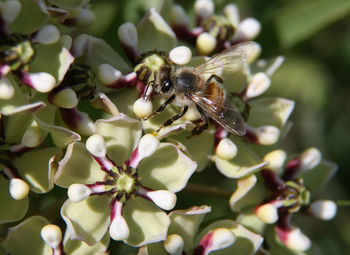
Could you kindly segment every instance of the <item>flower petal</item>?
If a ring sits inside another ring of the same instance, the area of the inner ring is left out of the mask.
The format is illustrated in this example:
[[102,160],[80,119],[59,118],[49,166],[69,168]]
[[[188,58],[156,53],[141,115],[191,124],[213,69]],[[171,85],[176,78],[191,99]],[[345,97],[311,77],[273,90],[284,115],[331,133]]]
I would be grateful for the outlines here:
[[135,246],[142,246],[151,243],[162,241],[166,239],[167,231],[170,224],[170,220],[166,213],[161,210],[155,205],[149,201],[144,199],[140,197],[136,197],[135,199],[127,201],[123,209],[123,215],[129,227],[130,231],[130,236],[125,242],[130,245]]
[[259,98],[251,101],[251,111],[250,109],[248,124],[252,126],[257,127],[267,125],[271,125],[280,128],[286,123],[288,119],[294,108],[295,102],[284,98],[269,98],[265,97],[263,98]]
[[164,20],[157,11],[153,8],[151,8],[142,19],[137,26],[138,36],[139,34],[139,38],[138,49],[142,52],[150,51],[156,49],[160,51],[168,52],[176,46],[176,35],[170,27]]
[[74,183],[89,184],[94,183],[98,181],[103,181],[105,176],[105,172],[100,169],[100,165],[96,162],[87,150],[84,143],[71,143],[68,147],[64,158],[60,161],[59,165],[58,170],[55,176],[55,183],[60,186],[64,187],[68,187]]
[[142,185],[154,189],[167,189],[174,192],[178,192],[185,187],[190,177],[194,172],[197,166],[197,164],[177,148],[174,144],[168,143],[161,143],[158,150],[152,155],[148,158],[144,159],[141,163],[139,167],[139,175],[142,179],[141,180]]
[[257,181],[257,179],[255,175],[253,174],[237,180],[237,187],[235,191],[231,196],[229,202],[229,204],[232,210],[236,212],[240,210],[241,207],[240,207],[236,204],[254,187]]
[[172,211],[169,215],[171,222],[169,229],[168,234],[178,234],[183,238],[184,242],[184,250],[188,255],[193,247],[194,239],[197,234],[199,226],[206,214],[210,212],[211,208],[207,206],[201,206],[199,207],[195,206],[185,210],[178,210]]
[[[191,132],[183,132],[179,135],[173,136],[167,140],[175,143],[175,145],[177,140],[178,141],[185,146],[186,150],[191,158],[198,164],[196,171],[201,171],[206,167],[210,160],[209,155],[213,155],[214,145],[214,136],[212,130],[204,131],[201,135],[194,136],[189,139],[188,138],[191,134]],[[172,140],[174,137],[174,141]]]
[[85,242],[89,245],[93,245],[100,241],[103,237],[107,231],[109,224],[109,216],[110,212],[109,207],[109,201],[108,197],[104,196],[91,196],[85,200],[77,203],[72,202],[68,200],[64,203],[61,209],[61,215],[66,223],[67,225],[67,230],[71,236],[72,240],[80,240]]
[[[20,0],[21,8],[20,12],[17,17],[9,26],[9,30],[13,33],[30,34],[36,31],[45,24],[46,24],[50,16],[46,9],[44,2],[40,1],[26,1]],[[27,21],[30,20],[30,22]]]
[[107,148],[107,155],[111,158],[118,164],[120,164],[124,162],[136,147],[142,135],[141,124],[138,120],[133,119],[121,113],[109,119],[101,119],[96,122],[96,133],[104,136]]
[[0,210],[0,224],[16,221],[21,220],[19,219],[23,218],[27,211],[28,207],[28,197],[25,198],[20,200],[16,200],[11,197],[9,193],[9,187],[10,183],[8,180],[1,176],[0,179],[0,202],[2,205],[6,205],[6,209],[4,210]]
[[196,238],[197,245],[201,239],[208,233],[214,229],[220,228],[224,228],[228,229],[233,232],[233,233],[237,238],[233,245],[229,247],[222,250],[223,254],[252,254],[256,252],[260,247],[263,241],[263,237],[252,232],[248,230],[236,222],[232,220],[221,220],[211,224],[204,229],[202,231]]
[[23,155],[14,159],[14,165],[18,170],[19,174],[30,184],[31,190],[37,193],[45,193],[53,188],[53,176],[56,171],[58,163],[58,159],[56,159],[61,157],[62,153],[61,149],[56,148],[52,147],[53,148],[35,149],[23,154]]
[[94,245],[90,246],[84,242],[83,241],[75,240],[70,239],[71,235],[70,237],[69,231],[66,231],[64,239],[64,250],[66,254],[73,255],[82,255],[80,254],[89,255],[94,255],[102,253],[100,254],[102,255],[108,248],[108,247],[110,240],[109,233],[107,232],[101,240],[101,241],[94,244]]
[[318,190],[325,185],[328,181],[334,175],[338,168],[338,166],[333,162],[323,160],[314,168],[301,174],[300,178],[301,177],[303,178],[305,186],[312,192],[314,192]]
[[28,250],[32,254],[52,255],[52,251],[51,247],[47,245],[44,241],[41,236],[41,230],[45,225],[49,224],[48,220],[41,216],[32,216],[21,223],[9,229],[6,239],[2,243],[6,250],[13,255],[19,255],[28,254]]

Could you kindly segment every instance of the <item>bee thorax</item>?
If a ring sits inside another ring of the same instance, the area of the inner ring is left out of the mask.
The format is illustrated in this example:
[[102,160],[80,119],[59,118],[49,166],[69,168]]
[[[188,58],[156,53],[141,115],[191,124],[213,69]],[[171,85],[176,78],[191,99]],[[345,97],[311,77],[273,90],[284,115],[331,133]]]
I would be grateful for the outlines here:
[[194,73],[184,70],[179,72],[175,75],[176,92],[180,94],[184,93],[190,93],[197,90],[198,77]]

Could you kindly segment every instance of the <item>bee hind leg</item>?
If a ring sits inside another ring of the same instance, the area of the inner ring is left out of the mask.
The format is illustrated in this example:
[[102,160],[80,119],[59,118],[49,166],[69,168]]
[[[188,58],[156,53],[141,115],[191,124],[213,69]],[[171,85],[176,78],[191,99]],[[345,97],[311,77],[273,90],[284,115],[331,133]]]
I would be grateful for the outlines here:
[[198,106],[197,105],[197,109],[200,114],[202,118],[201,120],[192,131],[192,134],[187,138],[190,138],[196,135],[200,135],[202,132],[208,128],[208,124],[209,122],[208,118],[202,109]]
[[164,123],[161,127],[156,130],[156,132],[158,132],[164,127],[169,126],[175,121],[182,117],[187,111],[188,110],[188,106],[187,105],[183,108],[182,112],[176,115],[175,115],[170,118],[165,122]]
[[206,82],[207,86],[209,84],[214,80],[214,81],[219,83],[222,84],[223,84],[224,80],[223,82],[223,79],[215,74],[212,74],[208,79]]

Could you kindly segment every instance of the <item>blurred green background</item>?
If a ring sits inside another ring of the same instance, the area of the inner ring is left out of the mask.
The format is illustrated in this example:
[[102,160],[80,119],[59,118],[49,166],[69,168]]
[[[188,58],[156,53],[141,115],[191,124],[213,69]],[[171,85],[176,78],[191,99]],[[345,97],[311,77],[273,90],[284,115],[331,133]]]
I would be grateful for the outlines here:
[[[311,146],[319,147],[324,158],[336,162],[339,168],[335,177],[322,192],[319,197],[332,199],[340,202],[350,200],[350,185],[346,182],[350,181],[350,40],[350,0],[272,0],[268,1],[254,0],[238,0],[233,2],[239,6],[242,19],[250,16],[260,20],[263,29],[256,41],[262,45],[262,59],[283,54],[287,60],[272,78],[272,87],[267,93],[296,100],[296,107],[291,118],[294,124],[285,144],[285,149],[291,153],[297,152]],[[137,24],[140,19],[151,6],[160,6],[162,0],[92,0],[92,9],[95,13],[97,21],[87,32],[104,39],[124,56],[117,35],[118,26],[127,21]],[[318,248],[312,254],[350,254],[350,207],[348,202],[348,206],[340,205],[336,219],[329,222],[322,222],[315,219],[309,223],[311,230],[305,233],[318,244]],[[182,5],[193,20],[193,1],[185,0],[178,0],[174,2]],[[231,1],[223,0],[214,0],[217,11]]]

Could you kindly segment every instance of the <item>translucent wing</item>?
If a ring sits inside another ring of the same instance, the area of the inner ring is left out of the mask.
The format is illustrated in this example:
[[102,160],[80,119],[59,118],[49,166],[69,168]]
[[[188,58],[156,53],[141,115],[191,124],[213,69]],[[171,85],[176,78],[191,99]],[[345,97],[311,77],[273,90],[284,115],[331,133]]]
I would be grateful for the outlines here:
[[193,68],[196,72],[204,74],[215,74],[219,76],[221,75],[223,71],[235,72],[242,69],[249,70],[248,63],[249,58],[253,52],[256,52],[258,45],[257,43],[250,41],[247,42],[244,42],[233,46],[215,55],[202,64]]
[[245,122],[239,111],[233,102],[229,99],[225,100],[224,104],[222,105],[202,95],[192,94],[188,97],[196,104],[210,117],[220,125],[227,130],[232,133],[237,135],[242,136],[246,134]]

